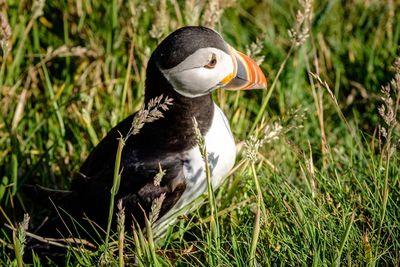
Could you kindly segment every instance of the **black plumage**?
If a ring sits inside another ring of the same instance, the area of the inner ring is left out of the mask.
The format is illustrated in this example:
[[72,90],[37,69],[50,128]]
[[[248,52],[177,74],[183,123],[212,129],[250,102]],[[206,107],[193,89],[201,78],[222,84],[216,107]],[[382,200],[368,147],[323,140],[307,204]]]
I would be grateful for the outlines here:
[[[208,149],[212,183],[218,186],[234,164],[236,155],[235,143],[226,117],[213,101],[210,92],[218,87],[235,90],[261,88],[266,87],[266,79],[262,71],[253,60],[229,46],[217,32],[207,28],[194,26],[178,29],[161,42],[151,56],[147,66],[145,89],[145,106],[149,107],[151,100],[161,96],[174,100],[168,110],[164,110],[162,118],[151,122],[145,123],[138,134],[132,135],[126,140],[122,153],[120,166],[121,180],[115,202],[122,201],[126,214],[126,228],[129,229],[135,220],[142,228],[155,200],[164,196],[158,218],[162,226],[178,211],[206,191],[207,182],[204,162],[197,145],[193,122],[195,117]],[[46,236],[66,236],[77,234],[71,230],[79,228],[71,225],[71,221],[64,211],[87,230],[79,232],[91,231],[92,223],[87,218],[105,230],[107,225],[115,162],[119,139],[130,131],[135,113],[116,125],[90,154],[73,181],[69,192],[52,198],[57,211],[53,217],[42,229],[41,233]],[[154,179],[160,167],[166,172],[160,183],[155,183]]]
[[[144,219],[143,209],[148,217],[153,200],[157,198],[162,194],[166,195],[160,213],[160,218],[175,204],[186,188],[183,170],[184,159],[182,154],[196,145],[192,117],[196,118],[201,132],[204,136],[210,127],[214,112],[214,104],[210,94],[192,98],[183,96],[176,92],[159,69],[170,68],[178,64],[199,48],[212,46],[226,51],[228,48],[220,36],[212,30],[202,27],[185,27],[178,30],[166,38],[153,53],[148,63],[146,76],[145,103],[154,98],[162,95],[173,99],[173,105],[163,113],[164,118],[145,124],[138,134],[130,137],[127,141],[122,153],[121,168],[122,172],[120,188],[116,198],[116,203],[121,199],[128,215],[126,222],[127,228],[132,225],[133,218],[143,227]],[[72,183],[71,193],[56,202],[56,206],[60,207],[78,220],[86,216],[105,229],[107,224],[110,195],[113,180],[115,159],[119,137],[127,134],[131,126],[135,113],[116,125],[90,154],[81,167],[78,174]],[[158,172],[160,164],[166,173],[160,185],[155,187],[153,179]],[[65,236],[64,225],[56,225]]]

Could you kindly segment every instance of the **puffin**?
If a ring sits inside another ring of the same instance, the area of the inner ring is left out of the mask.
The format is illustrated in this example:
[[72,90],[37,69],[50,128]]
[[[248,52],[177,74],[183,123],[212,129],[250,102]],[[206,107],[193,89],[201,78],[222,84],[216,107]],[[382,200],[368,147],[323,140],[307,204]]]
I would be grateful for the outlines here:
[[[266,77],[254,60],[230,46],[214,29],[198,26],[186,26],[171,33],[156,47],[148,62],[146,72],[144,103],[145,107],[154,99],[167,99],[173,103],[162,113],[163,117],[144,124],[138,133],[127,138],[122,153],[119,172],[121,178],[118,192],[115,197],[115,203],[121,202],[126,214],[126,226],[130,227],[136,222],[140,227],[144,227],[155,200],[163,198],[157,219],[154,223],[154,228],[163,229],[172,224],[180,210],[189,205],[207,190],[207,180],[204,161],[198,145],[193,123],[195,118],[207,150],[213,189],[217,188],[234,165],[236,156],[236,146],[227,118],[218,106],[213,101],[211,93],[217,89],[244,90],[266,88],[267,84]],[[87,218],[106,230],[114,172],[114,168],[119,139],[129,133],[136,114],[132,114],[110,130],[89,155],[73,180],[68,195],[60,202],[56,204],[77,220]],[[159,183],[154,182],[155,177],[162,168],[163,176]]]

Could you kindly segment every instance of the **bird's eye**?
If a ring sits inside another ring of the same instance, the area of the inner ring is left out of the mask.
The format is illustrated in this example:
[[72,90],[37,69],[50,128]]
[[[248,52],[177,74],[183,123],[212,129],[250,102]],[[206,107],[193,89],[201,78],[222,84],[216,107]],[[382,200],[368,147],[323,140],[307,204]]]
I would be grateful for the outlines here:
[[208,64],[207,64],[203,67],[210,69],[214,68],[217,63],[216,55],[213,53],[211,58]]

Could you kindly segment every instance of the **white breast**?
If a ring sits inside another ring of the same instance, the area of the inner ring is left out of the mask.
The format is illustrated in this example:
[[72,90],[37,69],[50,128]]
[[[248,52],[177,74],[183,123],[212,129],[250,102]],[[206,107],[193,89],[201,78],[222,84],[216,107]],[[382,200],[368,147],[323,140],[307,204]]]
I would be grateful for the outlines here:
[[[209,130],[205,136],[206,150],[207,148],[209,165],[211,171],[213,188],[217,188],[224,177],[234,165],[236,154],[234,140],[228,123],[225,116],[219,108],[219,107],[215,105],[215,110],[212,124]],[[205,172],[205,164],[198,147],[198,145],[186,153],[186,157],[187,161],[184,166],[184,172],[186,179],[186,190],[176,205],[181,204],[185,205],[205,192],[207,187],[207,180]]]
[[[212,183],[214,190],[219,186],[225,176],[230,171],[234,164],[236,156],[236,150],[234,140],[227,120],[225,116],[218,106],[214,104],[215,109],[212,124],[205,136],[205,142],[208,155],[208,159],[212,177]],[[199,151],[198,145],[185,153],[184,157],[185,161],[184,166],[184,173],[186,180],[186,189],[176,204],[161,218],[157,222],[155,228],[165,228],[160,225],[168,226],[167,225],[176,218],[172,215],[187,205],[206,191],[207,187],[207,180],[205,170],[205,164]]]

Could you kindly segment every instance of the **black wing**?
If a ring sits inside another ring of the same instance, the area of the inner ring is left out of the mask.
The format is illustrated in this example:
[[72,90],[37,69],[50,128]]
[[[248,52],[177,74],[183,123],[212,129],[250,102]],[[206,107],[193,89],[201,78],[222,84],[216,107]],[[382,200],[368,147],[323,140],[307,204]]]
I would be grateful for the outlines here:
[[[121,181],[115,204],[121,199],[125,208],[127,227],[131,226],[133,217],[142,227],[144,223],[143,209],[148,217],[154,200],[165,194],[165,199],[162,205],[159,218],[169,210],[179,199],[186,187],[183,171],[183,160],[179,153],[171,153],[154,145],[157,122],[146,124],[141,133],[129,137],[123,150],[121,164]],[[111,188],[113,183],[114,167],[119,138],[127,134],[131,126],[134,116],[132,115],[114,127],[92,152],[82,166],[80,172],[74,180],[71,187],[72,195],[66,206],[73,215],[82,217],[83,213],[88,217],[104,227],[107,222]],[[154,178],[159,171],[159,165],[166,172],[159,185],[154,184]],[[146,149],[145,143],[151,143],[150,149]]]

